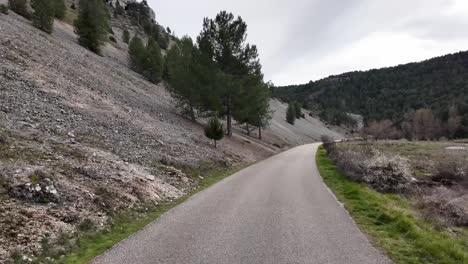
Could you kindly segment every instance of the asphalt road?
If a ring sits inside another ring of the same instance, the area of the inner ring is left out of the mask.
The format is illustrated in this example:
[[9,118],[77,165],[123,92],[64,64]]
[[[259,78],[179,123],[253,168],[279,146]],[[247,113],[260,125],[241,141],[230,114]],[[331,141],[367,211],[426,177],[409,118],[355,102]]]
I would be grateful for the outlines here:
[[391,261],[372,246],[324,184],[318,172],[314,159],[318,144],[313,144],[296,148],[263,161],[230,177],[211,188],[196,195],[191,199],[168,213],[142,231],[121,243],[92,262],[96,264],[154,264],[158,263],[183,264],[259,263],[272,264],[303,263],[364,264],[391,263]]

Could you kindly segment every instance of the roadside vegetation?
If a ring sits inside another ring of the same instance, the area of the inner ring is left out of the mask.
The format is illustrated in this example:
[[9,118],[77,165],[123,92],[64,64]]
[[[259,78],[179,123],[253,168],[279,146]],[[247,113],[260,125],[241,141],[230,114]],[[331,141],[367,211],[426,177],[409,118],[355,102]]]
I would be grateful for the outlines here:
[[[113,218],[112,226],[104,230],[98,231],[92,222],[83,221],[79,228],[80,230],[78,237],[69,237],[64,234],[59,239],[60,243],[52,245],[46,240],[43,241],[43,255],[32,262],[27,263],[52,263],[85,264],[123,240],[142,229],[149,224],[156,220],[165,213],[182,203],[195,194],[204,190],[233,174],[248,166],[247,165],[234,168],[219,168],[206,171],[199,169],[193,169],[187,168],[186,172],[194,177],[200,178],[197,188],[190,194],[176,201],[164,203],[156,206],[150,204],[120,213]],[[17,262],[21,264],[21,255],[17,255]]]
[[344,204],[362,230],[397,263],[468,263],[468,195],[466,160],[467,152],[450,150],[454,144],[450,142],[365,141],[336,143],[325,137],[323,139],[325,148],[320,148],[317,159],[319,170],[326,183]]

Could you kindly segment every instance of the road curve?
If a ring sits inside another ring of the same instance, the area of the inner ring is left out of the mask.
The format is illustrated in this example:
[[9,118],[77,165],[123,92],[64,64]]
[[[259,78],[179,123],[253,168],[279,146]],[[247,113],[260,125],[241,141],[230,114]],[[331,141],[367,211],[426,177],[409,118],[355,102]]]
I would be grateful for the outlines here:
[[93,264],[154,264],[158,263],[183,264],[215,264],[228,263],[277,264],[296,263],[365,264],[392,263],[389,259],[375,249],[332,195],[324,184],[317,169],[314,159],[318,144],[311,144],[293,149],[265,160],[226,179],[209,189],[196,195],[138,233],[94,260]]

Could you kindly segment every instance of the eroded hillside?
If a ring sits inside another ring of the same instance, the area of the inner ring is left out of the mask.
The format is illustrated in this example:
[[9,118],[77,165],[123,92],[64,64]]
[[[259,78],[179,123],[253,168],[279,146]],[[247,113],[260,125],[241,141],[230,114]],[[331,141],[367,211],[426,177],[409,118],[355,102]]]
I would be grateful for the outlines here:
[[64,233],[71,234],[85,221],[101,228],[105,227],[114,212],[148,203],[156,203],[176,199],[190,191],[196,184],[196,179],[179,169],[189,167],[231,166],[242,163],[255,161],[272,153],[247,142],[228,139],[222,142],[220,149],[214,149],[209,140],[204,137],[202,127],[177,114],[174,108],[174,101],[164,87],[151,84],[127,68],[123,60],[127,51],[126,45],[120,42],[114,45],[108,44],[104,51],[104,58],[96,55],[78,45],[72,27],[62,22],[56,22],[55,31],[51,36],[32,27],[29,21],[10,12],[10,15],[0,15],[0,178],[1,182],[0,225],[0,263],[6,261],[10,255],[16,252],[27,255],[38,254],[41,250],[41,242],[46,238],[52,241]]

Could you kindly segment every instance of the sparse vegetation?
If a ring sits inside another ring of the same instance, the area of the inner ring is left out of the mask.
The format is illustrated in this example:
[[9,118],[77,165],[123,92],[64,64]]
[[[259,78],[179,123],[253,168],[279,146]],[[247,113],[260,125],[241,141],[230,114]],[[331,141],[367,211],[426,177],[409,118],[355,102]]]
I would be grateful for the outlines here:
[[109,22],[109,17],[106,6],[103,1],[97,0],[80,0],[79,5],[79,13],[78,17],[75,21],[76,32],[79,37],[79,43],[93,52],[100,54],[101,50],[101,47],[106,40],[107,42],[107,35],[110,27]]
[[392,194],[382,194],[363,185],[350,180],[342,174],[340,170],[327,155],[324,149],[320,149],[317,156],[317,162],[320,172],[326,183],[343,203],[356,222],[365,233],[397,263],[401,264],[454,263],[468,263],[468,234],[465,230],[456,234],[438,228],[436,223],[425,220],[421,215],[412,205],[410,201]]

